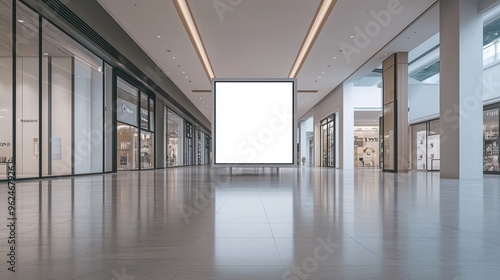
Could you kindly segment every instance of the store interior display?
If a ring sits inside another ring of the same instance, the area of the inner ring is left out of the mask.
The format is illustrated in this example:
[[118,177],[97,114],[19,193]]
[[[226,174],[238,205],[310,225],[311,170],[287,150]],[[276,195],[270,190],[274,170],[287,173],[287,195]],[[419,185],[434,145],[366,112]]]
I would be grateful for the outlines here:
[[171,110],[167,108],[167,121],[166,148],[166,167],[179,166],[183,166],[183,145],[184,125],[184,120],[180,116],[176,114]]
[[329,167],[335,167],[335,115],[333,114],[321,122],[321,140],[322,162],[322,166]]
[[483,120],[483,172],[500,172],[500,166],[498,161],[499,153],[499,113],[500,109],[498,107],[493,109],[487,110],[484,111]]
[[439,119],[430,121],[412,125],[411,127],[412,135],[412,169],[416,170],[433,171],[440,171],[440,130]]
[[379,167],[379,128],[375,126],[371,127],[354,127],[354,137],[355,167]]

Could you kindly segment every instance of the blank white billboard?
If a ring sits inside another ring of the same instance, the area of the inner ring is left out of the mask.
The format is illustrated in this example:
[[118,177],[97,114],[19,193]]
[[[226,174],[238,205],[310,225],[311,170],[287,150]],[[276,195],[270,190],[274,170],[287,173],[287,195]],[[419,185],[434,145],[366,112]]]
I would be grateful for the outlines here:
[[295,83],[295,79],[271,80],[225,80],[215,79],[213,87],[214,101],[213,133],[214,145],[214,164],[239,165],[295,165]]

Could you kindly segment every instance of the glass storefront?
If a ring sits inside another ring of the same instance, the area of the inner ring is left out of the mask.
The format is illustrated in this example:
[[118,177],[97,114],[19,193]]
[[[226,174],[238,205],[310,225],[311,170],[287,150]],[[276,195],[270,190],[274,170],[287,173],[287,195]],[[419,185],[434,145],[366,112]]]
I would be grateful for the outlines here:
[[211,138],[207,135],[205,135],[204,148],[204,164],[210,164],[211,162]]
[[205,164],[205,156],[204,149],[205,135],[203,132],[198,129],[196,133],[197,135],[197,165],[200,165]]
[[335,115],[333,114],[322,121],[321,122],[321,144],[322,162],[321,166],[328,167],[335,167]]
[[488,106],[484,107],[483,124],[483,171],[486,173],[500,173],[500,168],[498,160],[499,154],[499,124],[500,120],[499,118],[500,104],[497,104]]
[[395,129],[395,119],[394,108],[395,102],[392,102],[384,106],[383,113],[383,145],[383,161],[384,159],[383,166],[384,170],[394,171],[396,167],[394,158],[396,138]]
[[[13,140],[12,133],[13,129],[12,90],[13,85],[12,48],[12,44],[11,40],[3,40],[0,50],[1,54],[0,59],[0,125],[1,131],[0,135],[0,180],[6,180],[7,168],[8,162],[13,162]],[[10,38],[12,30],[12,0],[0,0],[0,14],[2,19],[2,23],[0,26],[0,38]]]
[[166,139],[166,161],[167,161],[165,166],[169,167],[178,166],[182,166],[183,162],[184,140],[184,120],[178,115],[168,108],[166,111],[167,117],[166,127],[167,131],[165,139]]
[[354,127],[354,139],[355,167],[379,167],[379,127]]
[[[104,171],[104,150],[105,138],[104,124],[105,120],[104,105],[105,91],[104,82],[105,76],[104,61],[92,53],[51,23],[40,17],[35,11],[18,1],[9,1],[1,0],[0,4],[2,16],[1,35],[5,39],[1,45],[0,68],[0,96],[2,100],[0,107],[0,125],[3,132],[0,137],[0,179],[5,179],[4,164],[15,160],[17,178],[33,178],[48,176],[100,173]],[[16,4],[15,33],[17,46],[13,49],[9,39],[12,35],[12,3]],[[12,82],[12,74],[15,74],[15,87]],[[15,50],[15,65],[12,59]],[[15,105],[12,101],[15,94]],[[15,129],[15,134],[10,133]]]
[[147,94],[141,91],[135,86],[129,83],[120,77],[117,77],[117,167],[118,170],[128,170],[149,169],[154,168],[154,134],[152,131],[151,118],[155,114],[150,111],[152,105],[154,109],[154,100]]
[[193,136],[194,130],[193,126],[194,125],[189,122],[185,121],[185,141],[186,145],[185,156],[185,165],[189,166],[194,165],[194,134]]
[[412,140],[411,139],[412,153],[412,169],[416,170],[439,171],[440,169],[440,130],[439,119],[417,124],[411,126]]
[[[83,32],[79,27],[64,25],[64,31],[47,20],[36,11],[21,1],[0,0],[0,12],[1,16],[0,37],[4,39],[0,45],[0,151],[0,180],[5,180],[8,163],[15,162],[17,178],[31,178],[112,172],[118,170],[150,169],[155,167],[155,94],[145,85],[126,74],[122,66],[114,68],[70,36],[72,27]],[[195,155],[201,164],[210,161],[206,135],[201,132],[198,144],[192,123],[185,123],[183,119],[172,113],[166,124],[168,145],[172,148],[165,150],[168,166],[185,165],[184,156],[190,160],[186,164],[195,164]],[[196,156],[196,147],[200,152]]]

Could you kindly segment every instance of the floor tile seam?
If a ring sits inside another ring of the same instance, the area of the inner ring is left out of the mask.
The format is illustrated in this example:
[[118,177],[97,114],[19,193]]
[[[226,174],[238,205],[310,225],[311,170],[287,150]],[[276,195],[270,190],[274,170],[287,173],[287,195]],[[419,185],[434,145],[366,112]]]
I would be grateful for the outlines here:
[[180,265],[178,267],[176,271],[172,277],[171,280],[175,280],[175,279],[177,276],[179,272],[184,265],[185,261],[182,261],[184,262]]
[[232,195],[233,194],[229,194],[226,199],[225,199],[220,207],[216,212],[214,217],[215,219],[215,216],[219,214],[219,213],[223,208],[226,203]]
[[363,244],[355,238],[348,234],[344,232],[344,234],[346,234],[348,236],[358,244],[373,255],[379,259],[383,261],[383,263],[389,266],[391,266],[393,265],[389,263],[383,258],[368,248]]
[[276,237],[274,235],[268,215],[263,202],[262,200],[262,196],[260,191],[258,191],[258,192],[262,207],[264,208],[264,213],[266,216],[267,223],[272,236],[273,241],[275,246],[276,251],[280,260],[281,265],[284,265],[283,258],[282,258],[276,241]]

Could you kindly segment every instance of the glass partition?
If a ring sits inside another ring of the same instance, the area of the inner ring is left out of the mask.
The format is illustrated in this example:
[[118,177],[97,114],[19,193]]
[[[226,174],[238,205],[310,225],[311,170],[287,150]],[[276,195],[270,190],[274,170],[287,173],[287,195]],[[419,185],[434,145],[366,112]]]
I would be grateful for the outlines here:
[[[0,180],[7,180],[7,167],[8,163],[13,161],[13,106],[12,94],[13,94],[13,75],[12,60],[13,52],[11,40],[4,40],[0,48],[0,116],[0,126],[2,131],[0,134]],[[0,31],[0,38],[10,38],[12,29],[12,1],[8,0],[0,0],[0,13],[2,20]]]

